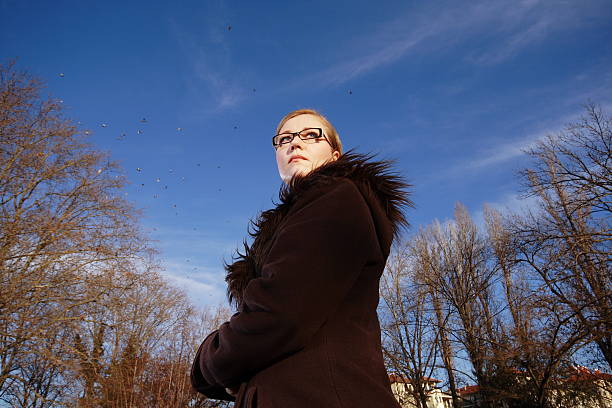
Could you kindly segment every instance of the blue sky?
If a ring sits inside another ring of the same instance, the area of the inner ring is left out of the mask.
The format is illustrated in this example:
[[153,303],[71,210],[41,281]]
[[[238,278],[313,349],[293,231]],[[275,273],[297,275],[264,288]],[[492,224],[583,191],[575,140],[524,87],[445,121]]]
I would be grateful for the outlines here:
[[437,219],[451,218],[456,201],[464,203],[479,221],[484,203],[515,210],[530,204],[518,199],[519,185],[514,172],[528,163],[521,151],[548,133],[555,133],[582,113],[582,105],[591,100],[610,112],[612,105],[612,4],[608,1],[350,1],[266,2],[226,1],[124,2],[0,0],[0,56],[3,62],[18,57],[18,66],[45,80],[50,94],[64,101],[67,115],[92,132],[91,141],[122,164],[132,184],[125,191],[129,200],[144,211],[143,225],[154,239],[168,278],[187,289],[194,301],[201,306],[225,303],[223,259],[228,260],[246,235],[248,221],[260,211],[272,207],[280,186],[271,140],[278,120],[288,111],[305,106],[321,110],[336,125],[346,148],[397,160],[397,169],[413,184],[416,209],[408,214],[414,229]]

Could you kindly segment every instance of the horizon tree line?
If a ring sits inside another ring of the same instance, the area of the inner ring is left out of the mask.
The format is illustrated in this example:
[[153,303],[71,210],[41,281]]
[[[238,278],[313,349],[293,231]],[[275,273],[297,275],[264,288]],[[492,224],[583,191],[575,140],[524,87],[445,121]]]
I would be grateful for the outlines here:
[[457,202],[453,219],[444,223],[436,220],[397,245],[381,287],[385,353],[391,370],[401,373],[410,381],[413,406],[426,407],[427,379],[435,373],[445,379],[455,407],[461,407],[457,381],[478,385],[483,407],[549,407],[573,405],[578,400],[612,404],[612,382],[576,381],[575,366],[584,365],[610,372],[612,363],[612,276],[610,268],[610,216],[612,184],[611,166],[612,122],[609,116],[593,103],[585,105],[585,116],[555,135],[547,136],[525,152],[530,158],[531,166],[518,172],[523,198],[532,197],[533,206],[524,212],[501,212],[484,205],[484,228],[478,228],[465,206]]

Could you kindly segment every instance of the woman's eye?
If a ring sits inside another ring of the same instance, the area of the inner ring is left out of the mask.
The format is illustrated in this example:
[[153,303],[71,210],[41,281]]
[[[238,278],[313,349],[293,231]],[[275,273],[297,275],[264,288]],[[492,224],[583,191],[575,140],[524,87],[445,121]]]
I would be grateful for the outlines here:
[[279,141],[279,143],[286,143],[290,142],[291,138],[291,136],[289,136],[285,135],[287,136],[282,136]]
[[306,135],[307,138],[316,138],[318,137],[318,133],[313,131],[309,132]]

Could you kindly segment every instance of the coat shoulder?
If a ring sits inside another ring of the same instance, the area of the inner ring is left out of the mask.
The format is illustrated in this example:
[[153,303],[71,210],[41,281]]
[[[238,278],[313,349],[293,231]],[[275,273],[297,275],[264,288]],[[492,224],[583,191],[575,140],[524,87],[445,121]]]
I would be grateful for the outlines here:
[[242,252],[238,249],[232,263],[223,263],[226,271],[227,295],[230,303],[241,309],[242,293],[251,279],[260,276],[262,264],[270,250],[275,235],[291,213],[332,190],[341,189],[340,198],[350,200],[363,198],[368,205],[377,205],[388,220],[393,237],[397,237],[402,228],[408,228],[409,224],[405,215],[405,210],[414,206],[411,200],[411,185],[399,174],[392,171],[393,160],[375,161],[372,155],[361,154],[348,150],[338,160],[324,164],[305,176],[296,175],[286,184],[282,184],[274,207],[260,213],[249,222],[248,233],[253,240],[250,246],[244,238],[242,245]]

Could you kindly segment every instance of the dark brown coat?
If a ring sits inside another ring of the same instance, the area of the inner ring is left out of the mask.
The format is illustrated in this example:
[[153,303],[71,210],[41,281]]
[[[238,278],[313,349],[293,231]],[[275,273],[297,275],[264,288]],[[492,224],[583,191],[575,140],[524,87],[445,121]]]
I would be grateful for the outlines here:
[[238,307],[238,312],[205,339],[197,352],[191,375],[194,388],[211,398],[234,401],[234,397],[225,392],[225,387],[239,387],[235,406],[268,408],[339,407],[399,407],[392,393],[381,350],[379,322],[376,311],[379,299],[379,282],[393,241],[402,226],[408,226],[401,209],[412,205],[404,188],[409,187],[399,176],[389,173],[390,161],[374,162],[370,156],[347,152],[336,161],[324,165],[304,177],[295,177],[289,186],[283,186],[279,195],[281,201],[274,209],[263,212],[253,224],[256,230],[248,233],[255,238],[251,246],[244,243],[245,252],[232,265],[226,265],[229,297]]

